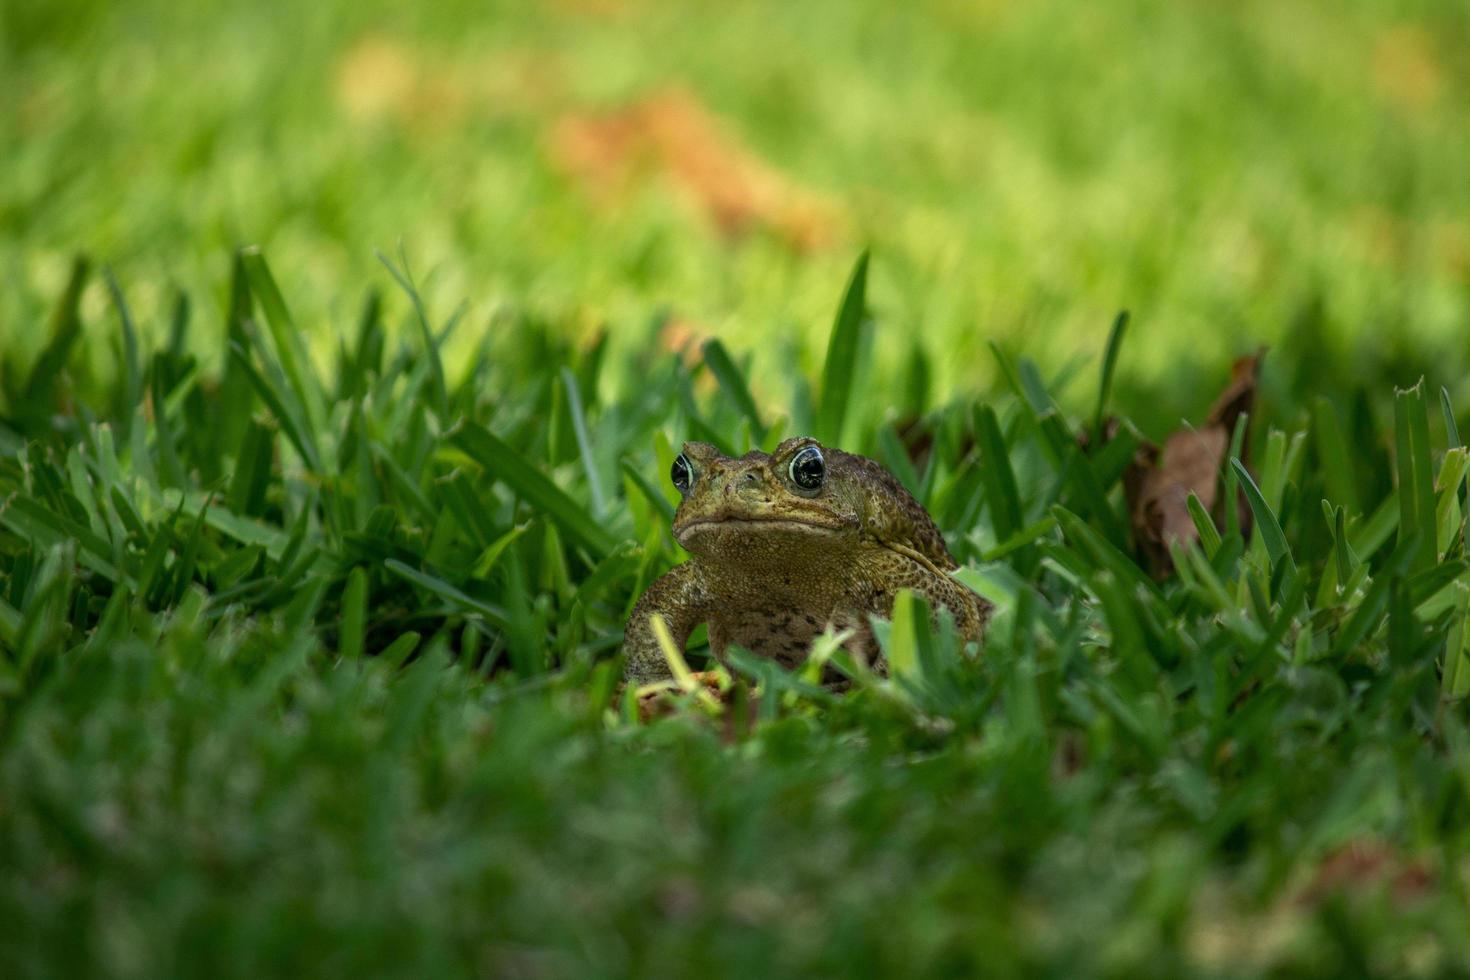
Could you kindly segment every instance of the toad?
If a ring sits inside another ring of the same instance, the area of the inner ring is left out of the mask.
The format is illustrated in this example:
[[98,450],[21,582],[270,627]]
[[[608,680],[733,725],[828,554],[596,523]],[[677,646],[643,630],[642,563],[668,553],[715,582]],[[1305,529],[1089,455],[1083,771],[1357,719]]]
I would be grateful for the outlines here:
[[852,631],[845,647],[880,673],[886,671],[868,617],[890,618],[897,591],[905,587],[924,597],[935,614],[947,609],[963,640],[981,640],[992,605],[948,574],[958,567],[931,517],[893,475],[872,459],[822,446],[806,437],[784,440],[771,455],[755,450],[733,460],[706,443],[687,442],[672,466],[671,479],[683,498],[672,522],[675,538],[691,557],[651,584],[634,607],[625,631],[626,679],[639,685],[671,676],[649,620],[661,613],[681,651],[695,627],[705,622],[713,655],[721,660],[731,643],[790,668],[805,660],[813,639],[829,627]]

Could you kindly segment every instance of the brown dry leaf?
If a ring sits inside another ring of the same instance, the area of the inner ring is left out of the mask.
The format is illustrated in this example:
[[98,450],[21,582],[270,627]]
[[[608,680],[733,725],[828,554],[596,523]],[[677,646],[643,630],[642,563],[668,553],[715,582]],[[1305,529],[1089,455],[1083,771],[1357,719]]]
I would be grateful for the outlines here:
[[1187,507],[1188,496],[1192,491],[1219,524],[1223,513],[1219,475],[1226,462],[1232,432],[1240,415],[1251,410],[1258,382],[1263,350],[1234,362],[1230,383],[1218,397],[1202,427],[1181,429],[1167,437],[1162,448],[1148,444],[1139,450],[1123,479],[1131,517],[1135,542],[1153,573],[1163,578],[1174,570],[1168,544],[1174,540],[1185,546],[1199,536]]
[[830,205],[812,193],[800,189],[728,134],[722,122],[687,92],[672,88],[611,112],[567,115],[557,122],[549,135],[553,160],[600,201],[611,204],[649,176],[666,178],[726,236],[734,237],[756,229],[770,230],[798,251],[811,251],[830,243],[836,232],[836,217]]
[[1336,892],[1348,894],[1385,886],[1396,902],[1403,903],[1424,896],[1436,882],[1433,869],[1422,860],[1408,860],[1389,844],[1374,840],[1351,841],[1326,855],[1313,871],[1309,880],[1296,897],[1300,904],[1317,904]]

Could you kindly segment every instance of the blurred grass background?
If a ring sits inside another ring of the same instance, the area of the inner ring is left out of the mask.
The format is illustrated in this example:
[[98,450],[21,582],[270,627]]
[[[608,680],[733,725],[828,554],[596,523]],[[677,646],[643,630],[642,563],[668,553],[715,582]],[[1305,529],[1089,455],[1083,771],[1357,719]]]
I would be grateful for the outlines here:
[[[913,337],[931,359],[939,391],[977,388],[993,369],[983,344],[997,338],[1052,366],[1097,353],[1112,312],[1130,306],[1137,336],[1119,390],[1126,411],[1179,417],[1228,356],[1263,342],[1296,350],[1309,395],[1312,362],[1335,359],[1337,379],[1410,381],[1417,365],[1434,363],[1441,378],[1464,375],[1470,296],[1470,4],[1438,2],[1050,3],[735,3],[703,6],[644,0],[558,0],[547,4],[199,3],[3,0],[0,24],[0,343],[21,354],[41,347],[41,324],[79,250],[114,266],[147,332],[163,333],[173,287],[224,302],[232,247],[261,243],[322,355],[355,318],[368,285],[387,285],[373,252],[403,247],[440,314],[469,303],[450,367],[510,302],[578,338],[606,326],[616,347],[648,343],[651,309],[667,316],[662,342],[715,334],[737,353],[752,352],[757,399],[785,402],[780,364],[793,356],[815,371],[840,281],[861,246],[874,248],[872,306],[891,327],[878,338],[876,385],[901,368]],[[91,331],[110,330],[100,283],[85,298]]]
[[[1462,412],[1470,400],[1469,6],[1464,3],[718,4],[562,0],[544,5],[0,1],[0,869],[0,975],[730,975],[1007,972],[1017,975],[1442,975],[1468,961],[1470,565],[1464,553]],[[842,283],[871,246],[869,382],[852,396],[845,442],[906,470],[969,569],[1005,602],[978,663],[940,642],[912,686],[879,684],[837,700],[771,675],[723,732],[691,710],[646,727],[615,689],[621,626],[645,582],[679,557],[668,534],[668,465],[679,437],[706,432],[743,448],[753,429],[803,424],[849,386],[846,366],[813,389]],[[1155,587],[1123,553],[1121,468],[1073,442],[1115,408],[1157,436],[1203,415],[1232,355],[1271,343],[1253,427],[1266,538],[1217,537],[1185,579]],[[468,304],[440,366],[376,250],[398,257],[400,243],[439,325]],[[1107,326],[1120,306],[1134,311],[1112,398],[1092,398]],[[931,445],[920,478],[892,416],[917,409]],[[79,320],[67,287],[77,252],[114,269],[85,279]],[[386,342],[362,302],[373,288],[407,343]],[[297,371],[292,319],[307,331],[321,371]],[[684,371],[665,350],[721,337]],[[919,350],[937,386],[909,383]],[[220,379],[227,328],[240,350]]]

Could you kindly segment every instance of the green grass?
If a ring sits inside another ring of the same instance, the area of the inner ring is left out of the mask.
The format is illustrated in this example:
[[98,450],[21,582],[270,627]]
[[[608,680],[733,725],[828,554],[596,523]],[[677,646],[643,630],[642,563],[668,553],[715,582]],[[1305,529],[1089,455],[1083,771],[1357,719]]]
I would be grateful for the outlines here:
[[[618,365],[529,321],[486,335],[471,365],[441,364],[442,323],[390,341],[372,300],[329,372],[302,355],[288,304],[259,251],[238,258],[224,328],[202,326],[182,303],[168,348],[140,345],[121,283],[110,316],[122,362],[107,383],[55,368],[89,363],[76,347],[85,264],[57,302],[45,352],[16,382],[0,464],[0,698],[0,954],[6,976],[333,973],[604,975],[646,973],[1057,971],[1062,973],[1438,972],[1466,962],[1464,873],[1470,860],[1467,612],[1463,448],[1447,447],[1425,386],[1362,396],[1394,417],[1392,450],[1340,419],[1330,404],[1287,431],[1257,420],[1256,474],[1238,468],[1260,541],[1228,529],[1178,557],[1179,578],[1155,583],[1131,558],[1116,455],[1077,448],[1106,376],[1129,370],[1126,339],[1096,372],[1050,385],[1029,359],[1002,357],[999,389],[951,401],[923,416],[934,450],[909,474],[977,587],[1000,608],[982,655],[973,658],[904,602],[881,635],[896,671],[838,698],[750,657],[734,661],[740,692],[722,715],[696,705],[647,725],[618,690],[620,625],[638,592],[673,560],[664,464],[683,433],[719,432],[734,450],[815,424],[810,408],[756,418],[738,362],[719,346],[691,368],[665,353]],[[867,452],[895,446],[881,404],[854,396],[842,351],[887,323],[864,319],[861,274],[841,306],[818,404]],[[227,360],[204,365],[185,352],[200,328],[234,337]],[[637,397],[605,402],[599,375],[617,369],[646,379]],[[1398,473],[1398,490],[1344,471],[1338,442],[1358,447],[1357,470]],[[1326,486],[1354,486],[1360,507],[1324,499]],[[1056,411],[1057,400],[1085,405],[1084,421]]]
[[[537,4],[0,2],[0,885],[0,976],[525,975],[1441,975],[1470,972],[1470,556],[1465,547],[1470,298],[1470,7],[1430,2],[919,4],[563,0]],[[985,650],[968,654],[906,599],[880,633],[896,673],[839,696],[748,656],[733,658],[734,696],[723,712],[685,698],[670,717],[644,724],[619,686],[621,626],[641,589],[676,560],[668,468],[683,438],[737,452],[809,431],[881,460],[931,509],[972,584],[999,607]],[[727,235],[665,164],[599,193],[559,158],[560,125],[672,90],[708,112],[725,139],[827,215],[826,234],[803,248],[768,217]],[[1249,431],[1239,427],[1220,479],[1246,502],[1217,528],[1194,500],[1201,540],[1160,583],[1138,563],[1121,478],[1135,447],[1204,417],[1234,355],[1270,344]]]
[[[510,304],[583,339],[602,323],[621,356],[633,354],[649,316],[664,309],[752,357],[750,383],[760,404],[786,405],[783,364],[795,358],[817,378],[837,282],[864,246],[875,255],[870,297],[891,328],[875,337],[874,368],[888,391],[901,382],[914,340],[929,358],[937,392],[969,392],[992,378],[985,341],[1019,342],[1050,371],[1098,345],[1097,327],[1125,304],[1136,314],[1130,360],[1119,390],[1143,422],[1166,426],[1226,359],[1261,342],[1330,364],[1272,392],[1295,410],[1343,376],[1391,385],[1437,364],[1462,405],[1470,400],[1463,332],[1470,319],[1470,135],[1462,116],[1470,94],[1470,7],[1433,0],[1222,4],[1030,3],[747,2],[695,8],[672,0],[566,0],[530,5],[348,3],[195,3],[8,0],[0,19],[0,203],[0,343],[35,354],[35,324],[63,285],[71,255],[83,250],[115,265],[144,324],[165,323],[175,282],[201,304],[221,298],[229,277],[220,256],[249,241],[266,247],[316,354],[329,359],[383,253],[405,243],[430,301],[469,304],[465,325],[478,328]],[[555,123],[566,115],[613,108],[672,86],[715,112],[728,135],[837,215],[825,245],[803,254],[760,225],[729,241],[667,180],[650,174],[603,206],[557,163]],[[461,330],[445,350],[453,363],[473,354],[475,330]],[[216,356],[213,336],[199,333],[197,355]],[[105,297],[94,289],[88,308],[101,319]]]

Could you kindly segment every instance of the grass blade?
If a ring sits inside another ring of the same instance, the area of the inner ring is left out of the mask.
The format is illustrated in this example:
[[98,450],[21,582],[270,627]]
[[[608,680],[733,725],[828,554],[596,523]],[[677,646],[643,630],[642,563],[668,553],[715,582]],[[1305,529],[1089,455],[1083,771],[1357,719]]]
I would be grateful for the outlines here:
[[1470,466],[1470,454],[1462,447],[1456,447],[1447,452],[1442,462],[1435,489],[1438,494],[1435,517],[1437,554],[1441,557],[1448,556],[1459,541],[1464,521],[1461,505],[1461,490]]
[[1010,462],[1008,450],[994,410],[988,405],[978,405],[975,410],[976,435],[980,450],[984,489],[997,539],[1003,541],[1010,539],[1022,529],[1024,518],[1018,486]]
[[1212,559],[1220,547],[1222,539],[1213,519],[1206,510],[1196,493],[1189,491],[1187,499],[1187,507],[1206,557]]
[[568,409],[588,486],[594,512],[598,515],[605,515],[608,509],[606,497],[603,489],[586,423],[584,410],[576,378],[570,368],[562,366],[560,375],[567,397]]
[[921,481],[907,450],[891,425],[885,423],[877,430],[878,458],[899,480],[910,493],[917,495],[921,493]]
[[1412,557],[1410,568],[1419,572],[1434,564],[1436,555],[1436,526],[1435,503],[1423,379],[1414,387],[1395,391],[1395,436],[1399,507],[1399,534],[1406,539],[1411,538],[1417,542],[1417,550]]
[[704,343],[702,350],[704,361],[714,375],[727,397],[732,401],[737,409],[750,423],[756,445],[764,444],[767,430],[761,421],[757,407],[742,373],[737,367],[722,343],[718,339],[712,338]]
[[143,378],[137,334],[130,311],[121,288],[111,270],[104,271],[104,278],[118,316],[122,338],[123,358],[123,377],[118,396],[115,412],[122,435],[126,438],[128,426],[131,422],[133,411],[141,404],[143,397]]
[[384,564],[388,570],[410,582],[447,601],[452,606],[466,613],[478,616],[496,628],[503,631],[509,628],[509,621],[505,611],[483,600],[471,596],[440,578],[420,571],[396,559],[387,559]]
[[824,365],[820,405],[816,420],[816,437],[829,446],[839,445],[842,438],[852,391],[860,346],[860,337],[866,306],[866,284],[869,254],[865,249],[857,259],[837,313],[830,336]]
[[1342,432],[1337,413],[1329,399],[1320,396],[1313,404],[1312,417],[1315,446],[1329,500],[1346,508],[1349,514],[1357,515],[1360,511],[1347,444]]
[[598,560],[606,557],[616,545],[616,540],[594,516],[576,502],[511,446],[477,423],[466,420],[449,434],[450,441],[477,462],[490,475],[498,479],[534,508],[544,513]]
[[666,498],[662,492],[636,467],[631,460],[626,459],[621,462],[621,468],[625,475],[637,486],[644,496],[656,509],[663,517],[666,523],[672,522],[675,512],[675,507]]
[[1110,330],[1104,357],[1093,426],[1093,446],[1103,446],[1103,426],[1106,407],[1122,342],[1130,319],[1129,311],[1125,309],[1119,311]]
[[[1239,498],[1239,486],[1235,470],[1231,467],[1226,467],[1223,474],[1224,490],[1222,497],[1225,520],[1224,538],[1242,535],[1238,502]],[[1237,418],[1235,427],[1232,433],[1228,458],[1244,458],[1245,444],[1245,433],[1249,423],[1249,413],[1243,412]]]
[[73,346],[81,335],[80,307],[81,295],[87,279],[89,264],[84,257],[78,256],[73,262],[69,279],[50,325],[50,339],[33,366],[23,390],[18,407],[26,416],[49,411],[55,404],[58,384]]
[[307,422],[296,410],[254,366],[245,350],[237,345],[232,345],[231,352],[234,364],[243,372],[259,396],[270,410],[286,436],[308,467],[317,472],[322,471],[321,458]]
[[424,357],[428,361],[434,410],[440,419],[448,420],[449,406],[447,387],[439,347],[433,335],[422,298],[409,270],[406,254],[400,244],[399,259],[402,268],[397,267],[380,251],[375,253],[379,261],[409,297],[415,313],[424,347]]
[[1296,565],[1278,519],[1255,482],[1239,459],[1231,457],[1231,467],[1245,494],[1252,513],[1257,531],[1260,535],[1273,566],[1285,559],[1291,573],[1295,574]]
[[1446,387],[1441,386],[1440,395],[1442,412],[1449,448],[1460,448],[1464,446],[1459,432],[1454,413],[1449,392]]
[[264,312],[267,326],[275,343],[275,353],[284,374],[304,413],[304,421],[313,435],[325,427],[325,413],[322,403],[321,390],[311,369],[310,360],[299,331],[290,315],[278,286],[259,247],[252,246],[241,250],[240,257],[252,292]]
[[1441,680],[1441,697],[1447,700],[1459,700],[1470,694],[1470,586],[1463,582],[1455,584],[1455,616],[1447,641]]
[[364,651],[368,582],[366,570],[358,565],[349,573],[342,597],[338,644],[338,655],[345,660],[360,659]]

